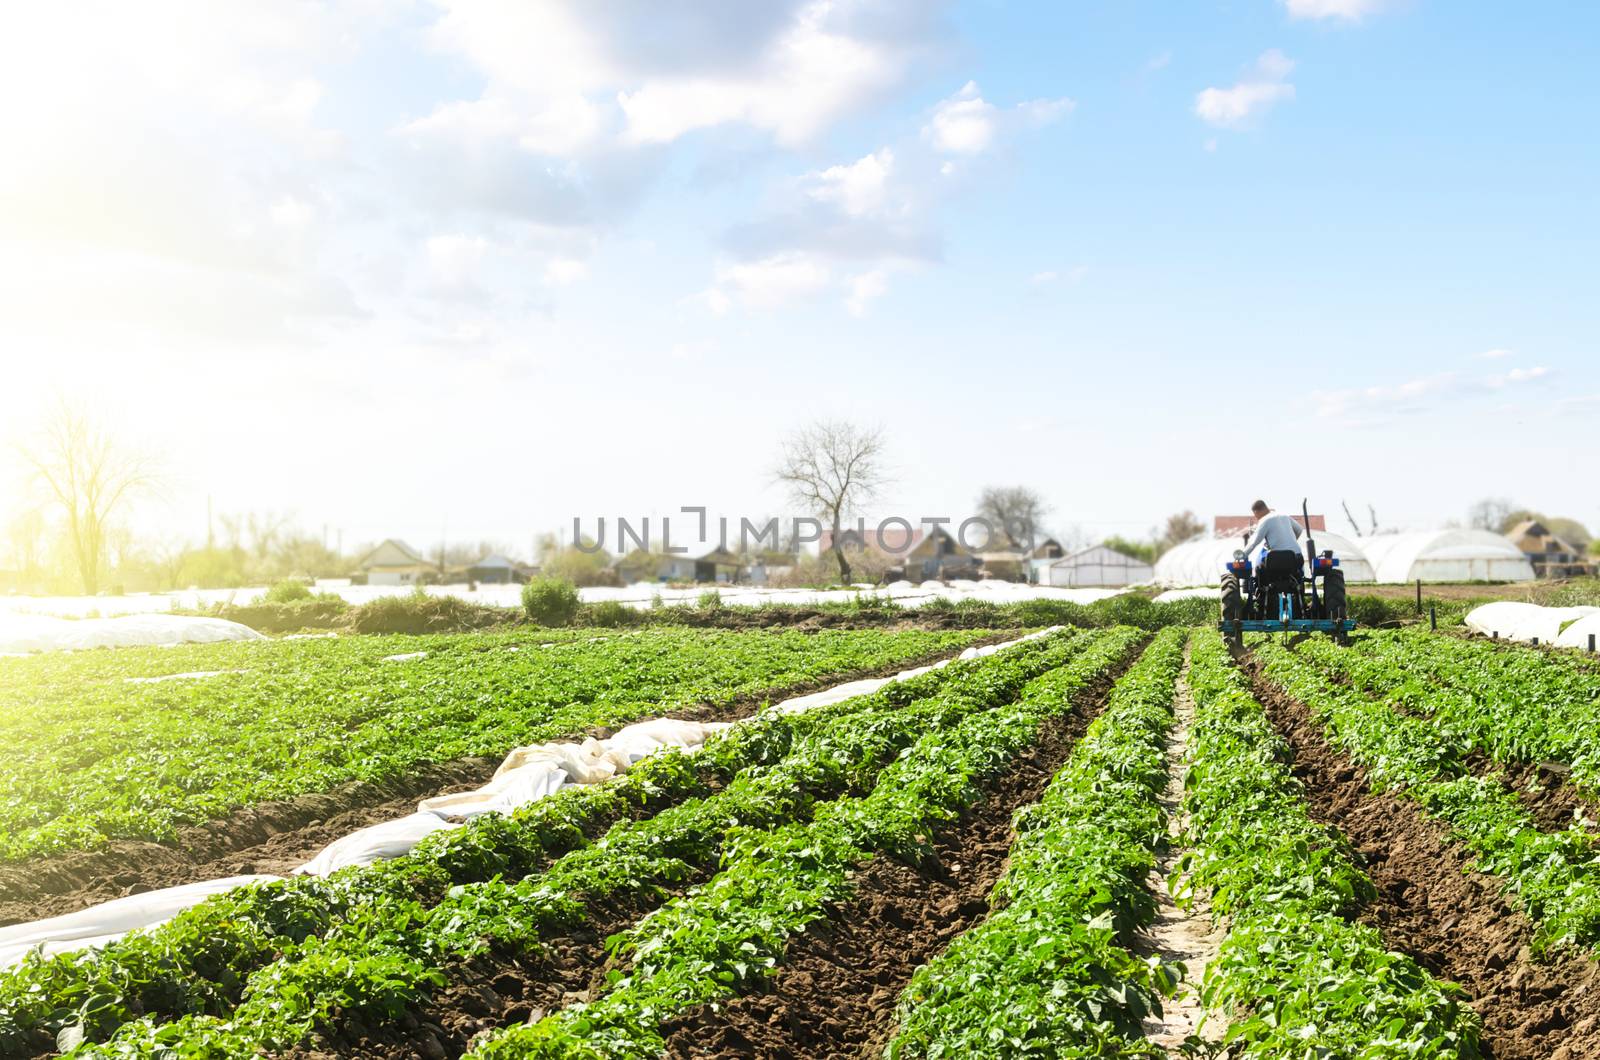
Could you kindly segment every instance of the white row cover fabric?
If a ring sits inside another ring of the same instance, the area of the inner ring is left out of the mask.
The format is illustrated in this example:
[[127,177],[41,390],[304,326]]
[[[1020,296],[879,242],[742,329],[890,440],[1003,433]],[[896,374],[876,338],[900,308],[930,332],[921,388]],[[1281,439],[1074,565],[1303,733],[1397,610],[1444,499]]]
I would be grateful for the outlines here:
[[[422,801],[414,814],[361,829],[328,845],[295,873],[326,876],[340,869],[401,856],[435,832],[461,827],[464,820],[482,813],[510,811],[573,784],[602,783],[665,747],[695,751],[712,735],[735,724],[660,718],[632,724],[603,740],[533,745],[512,750],[489,783],[474,791],[442,795]],[[72,914],[0,929],[0,970],[20,960],[31,949],[47,955],[111,943],[131,931],[154,927],[210,896],[251,883],[270,881],[280,877],[251,875],[197,883],[115,900]],[[904,671],[891,677],[845,683],[817,693],[794,697],[768,708],[791,714],[866,693],[949,664],[945,661]],[[1056,632],[1060,627],[1050,627],[1004,643],[966,649],[961,659],[984,658],[1011,646]]]
[[[1159,557],[1155,565],[1155,583],[1170,587],[1218,586],[1226,565],[1244,543],[1237,535],[1222,538],[1208,537],[1179,544]],[[1370,538],[1363,538],[1359,544],[1332,532],[1316,531],[1313,535],[1318,553],[1331,550],[1338,559],[1347,584],[1371,582],[1377,579],[1368,555],[1364,550]],[[1251,556],[1252,563],[1259,557]]]
[[107,943],[135,929],[154,927],[212,896],[244,885],[279,879],[268,875],[243,875],[152,891],[117,899],[73,913],[29,923],[0,928],[0,969],[20,961],[30,951],[37,950],[46,957],[60,953]]
[[164,645],[267,639],[262,634],[240,623],[212,618],[154,614],[129,615],[115,618],[71,620],[40,615],[0,611],[0,653],[25,653],[110,647]]
[[1518,642],[1530,642],[1537,639],[1539,643],[1573,647],[1587,647],[1587,633],[1600,631],[1600,607],[1585,606],[1567,607],[1551,607],[1512,601],[1499,601],[1477,607],[1466,615],[1465,624],[1476,632]]
[[1596,608],[1596,613],[1580,618],[1565,627],[1556,639],[1556,646],[1584,649],[1588,649],[1591,636],[1595,638],[1596,645],[1600,647],[1600,608]]
[[1376,535],[1362,539],[1362,545],[1380,583],[1397,584],[1420,581],[1432,583],[1486,581],[1493,582],[1533,581],[1535,573],[1527,556],[1509,538],[1485,530],[1443,529],[1439,530]]

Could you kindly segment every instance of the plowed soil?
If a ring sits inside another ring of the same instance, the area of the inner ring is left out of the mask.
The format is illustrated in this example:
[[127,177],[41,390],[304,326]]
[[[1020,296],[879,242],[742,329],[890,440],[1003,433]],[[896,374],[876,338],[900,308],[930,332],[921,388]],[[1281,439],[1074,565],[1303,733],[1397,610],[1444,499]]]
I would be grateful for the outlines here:
[[1315,818],[1342,831],[1360,854],[1379,895],[1361,917],[1381,930],[1388,945],[1413,957],[1434,975],[1461,985],[1484,1024],[1484,1054],[1497,1060],[1591,1060],[1600,1056],[1600,972],[1593,960],[1567,950],[1541,961],[1531,952],[1532,923],[1506,902],[1499,879],[1472,871],[1470,855],[1448,836],[1447,829],[1405,798],[1370,792],[1363,771],[1330,745],[1305,706],[1280,694],[1273,686],[1252,673],[1256,693],[1295,753],[1294,773],[1306,784],[1306,797]]
[[[492,777],[500,759],[483,757],[425,766],[404,777],[374,782],[349,782],[329,792],[258,804],[205,824],[184,828],[174,840],[163,842],[117,840],[93,850],[0,865],[0,927],[70,913],[112,899],[161,888],[248,873],[289,874],[331,842],[367,826],[413,813],[420,798],[477,787]],[[705,721],[728,721],[747,716],[765,702],[799,696],[850,681],[885,676],[959,654],[947,650],[918,659],[801,682],[719,703],[706,703],[671,712],[673,716]],[[1015,638],[1008,632],[974,641],[979,645]],[[609,736],[605,729],[575,735]]]
[[777,975],[758,992],[700,1008],[666,1024],[669,1058],[813,1058],[878,1057],[895,1030],[895,1002],[917,968],[942,951],[951,940],[989,915],[989,893],[1004,870],[1012,840],[1011,819],[1016,810],[1037,800],[1103,702],[1103,686],[1075,713],[1048,723],[1040,740],[972,811],[934,836],[934,858],[916,867],[882,855],[860,869],[855,896],[790,944]]

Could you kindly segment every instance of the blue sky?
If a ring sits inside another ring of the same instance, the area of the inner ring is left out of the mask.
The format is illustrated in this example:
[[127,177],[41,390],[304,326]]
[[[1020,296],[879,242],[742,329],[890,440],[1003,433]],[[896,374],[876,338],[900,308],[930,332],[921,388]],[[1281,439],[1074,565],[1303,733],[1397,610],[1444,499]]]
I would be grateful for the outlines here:
[[27,14],[6,35],[0,128],[24,163],[1,177],[0,331],[13,384],[0,402],[16,434],[53,392],[81,395],[167,458],[174,486],[140,515],[150,525],[193,534],[208,493],[223,510],[283,509],[357,539],[448,534],[521,542],[578,514],[647,514],[700,503],[736,516],[786,510],[769,476],[782,432],[822,415],[883,426],[898,474],[873,514],[963,515],[986,483],[1032,484],[1082,536],[1140,532],[1175,510],[1242,511],[1255,495],[1336,511],[1341,498],[1396,525],[1436,525],[1488,494],[1600,525],[1590,458],[1600,410],[1595,252],[1600,249],[1600,150],[1594,130],[1600,11],[1587,4],[1510,5],[1436,0],[1232,0],[1226,3],[707,2],[668,23],[653,3],[343,3],[104,8],[98,20]]

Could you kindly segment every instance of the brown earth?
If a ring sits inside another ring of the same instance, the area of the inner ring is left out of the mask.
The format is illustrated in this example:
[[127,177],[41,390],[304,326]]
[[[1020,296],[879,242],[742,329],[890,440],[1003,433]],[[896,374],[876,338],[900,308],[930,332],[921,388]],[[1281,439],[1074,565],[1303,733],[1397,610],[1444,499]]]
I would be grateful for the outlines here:
[[790,943],[777,974],[756,992],[693,1010],[664,1024],[669,1058],[809,1058],[878,1057],[896,1029],[895,1004],[916,969],[942,951],[954,937],[987,918],[990,892],[1003,871],[1014,835],[1010,823],[1017,808],[1036,802],[1104,701],[1105,685],[1082,701],[1093,705],[1047,723],[1038,741],[994,787],[983,801],[934,836],[934,857],[918,867],[884,856],[875,857],[859,870],[854,896]]
[[1584,955],[1567,949],[1542,960],[1532,953],[1533,924],[1508,904],[1499,879],[1472,870],[1470,853],[1449,837],[1446,826],[1426,816],[1415,803],[1390,793],[1371,793],[1363,771],[1329,744],[1322,729],[1305,706],[1285,696],[1252,671],[1255,692],[1295,753],[1294,774],[1303,781],[1313,817],[1344,832],[1360,855],[1378,894],[1361,918],[1380,929],[1388,946],[1410,955],[1437,977],[1459,984],[1484,1023],[1483,1054],[1496,1060],[1589,1060],[1600,1057],[1600,968]]
[[1467,757],[1465,764],[1476,776],[1499,772],[1505,785],[1528,811],[1541,831],[1560,831],[1569,827],[1582,817],[1591,823],[1600,820],[1600,805],[1570,782],[1570,766],[1556,762],[1494,762],[1480,752]]
[[[288,874],[331,842],[362,828],[414,812],[418,799],[450,791],[473,789],[491,778],[501,759],[480,757],[424,766],[405,776],[387,780],[348,782],[330,791],[257,804],[205,824],[186,827],[171,841],[114,840],[95,849],[0,865],[0,927],[70,913],[112,899],[161,888],[248,873]],[[672,712],[673,716],[703,721],[737,720],[768,702],[801,695],[851,681],[885,676],[959,654],[948,650],[918,658],[820,678],[741,696],[722,703],[704,703]],[[1011,639],[1015,634],[999,633],[973,641],[976,646]],[[598,728],[577,735],[606,736],[610,730]]]

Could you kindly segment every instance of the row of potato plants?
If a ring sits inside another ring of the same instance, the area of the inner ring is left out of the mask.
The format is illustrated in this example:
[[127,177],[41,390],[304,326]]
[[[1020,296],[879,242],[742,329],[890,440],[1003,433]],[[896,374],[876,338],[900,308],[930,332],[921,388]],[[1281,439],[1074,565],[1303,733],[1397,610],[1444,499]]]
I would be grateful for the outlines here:
[[[553,931],[569,930],[585,920],[589,904],[652,894],[714,866],[728,831],[754,822],[777,823],[804,816],[818,799],[869,785],[873,775],[930,724],[944,723],[1013,696],[1027,680],[1080,651],[1091,636],[1066,634],[1018,645],[982,661],[959,662],[867,696],[796,716],[765,712],[714,739],[698,753],[657,755],[612,783],[558,793],[507,818],[491,815],[459,831],[431,838],[410,857],[337,875],[322,885],[299,881],[253,889],[255,895],[281,887],[333,899],[335,916],[317,933],[275,938],[251,954],[254,970],[232,965],[228,987],[175,1021],[171,1010],[155,1011],[121,1029],[106,1051],[116,1055],[157,1055],[180,1042],[190,1056],[225,1056],[260,1048],[285,1048],[344,1018],[391,1018],[438,986],[451,964],[491,949],[525,951]],[[67,1025],[97,1039],[132,1013],[124,1012]],[[616,821],[593,845],[583,839],[607,820]],[[561,849],[567,851],[540,873],[533,868]],[[640,817],[628,811],[660,808],[654,816]]]
[[1295,1058],[1348,1057],[1472,1058],[1478,1056],[1479,1020],[1453,985],[1436,981],[1410,957],[1388,950],[1378,930],[1350,919],[1374,892],[1341,835],[1310,820],[1301,785],[1285,764],[1293,757],[1214,630],[1195,634],[1188,680],[1195,702],[1184,805],[1189,821],[1186,839],[1191,849],[1179,863],[1193,888],[1210,895],[1212,915],[1228,924],[1228,934],[1201,987],[1208,1017],[1232,1018],[1222,1038],[1229,1057]]
[[1496,761],[1514,763],[1553,760],[1569,764],[1574,782],[1592,794],[1600,793],[1600,671],[1546,653],[1434,635],[1422,630],[1367,633],[1354,647],[1341,649],[1320,638],[1300,645],[1299,652],[1364,691],[1381,695],[1411,712],[1425,714],[1468,750],[1481,749]]
[[1017,754],[1034,743],[1045,720],[1077,710],[1085,691],[1125,662],[1145,635],[1125,627],[1104,633],[1067,663],[1032,682],[1017,701],[931,727],[879,775],[869,794],[847,796],[816,806],[809,821],[739,828],[730,836],[720,872],[703,885],[649,915],[615,941],[614,957],[626,967],[612,973],[608,989],[590,1003],[571,1006],[534,1023],[504,1029],[480,1042],[469,1055],[485,1060],[513,1057],[656,1057],[664,1050],[661,1022],[699,1005],[716,1003],[774,973],[789,940],[850,894],[853,868],[879,854],[912,861],[930,856],[932,831],[982,799],[986,782],[1010,769]]
[[1363,768],[1374,788],[1396,788],[1450,828],[1451,835],[1468,846],[1480,871],[1500,877],[1537,926],[1533,942],[1538,951],[1565,944],[1591,945],[1600,939],[1600,840],[1578,822],[1561,831],[1543,832],[1515,793],[1495,774],[1477,775],[1464,763],[1464,750],[1448,731],[1427,719],[1396,712],[1383,700],[1336,682],[1304,657],[1270,639],[1254,646],[1265,679],[1310,709],[1325,729],[1330,742]]
[[1109,694],[1107,704],[1037,804],[1018,812],[1007,868],[991,894],[996,911],[916,972],[899,1001],[899,1030],[887,1049],[889,1058],[947,1058],[990,1055],[1050,1057],[1164,1056],[1144,1035],[1141,1021],[1161,1010],[1161,998],[1175,987],[1183,968],[1133,954],[1128,947],[1136,930],[1152,921],[1156,904],[1145,882],[1168,824],[1160,798],[1167,782],[1165,739],[1172,722],[1175,683],[1183,663],[1184,630],[1164,630]]
[[406,645],[366,638],[212,645],[185,651],[184,667],[214,676],[143,684],[108,676],[100,653],[87,653],[80,664],[103,677],[73,685],[28,680],[30,672],[55,673],[54,667],[15,666],[0,688],[0,861],[92,847],[116,838],[171,839],[183,825],[203,822],[261,801],[324,791],[346,781],[400,778],[425,764],[482,755],[498,756],[519,745],[578,734],[596,725],[616,725],[707,701],[721,702],[809,683],[838,674],[883,668],[967,645],[977,634],[866,630],[802,632],[659,629],[600,637],[554,639],[545,631],[406,639],[428,645],[419,659],[384,661]]

